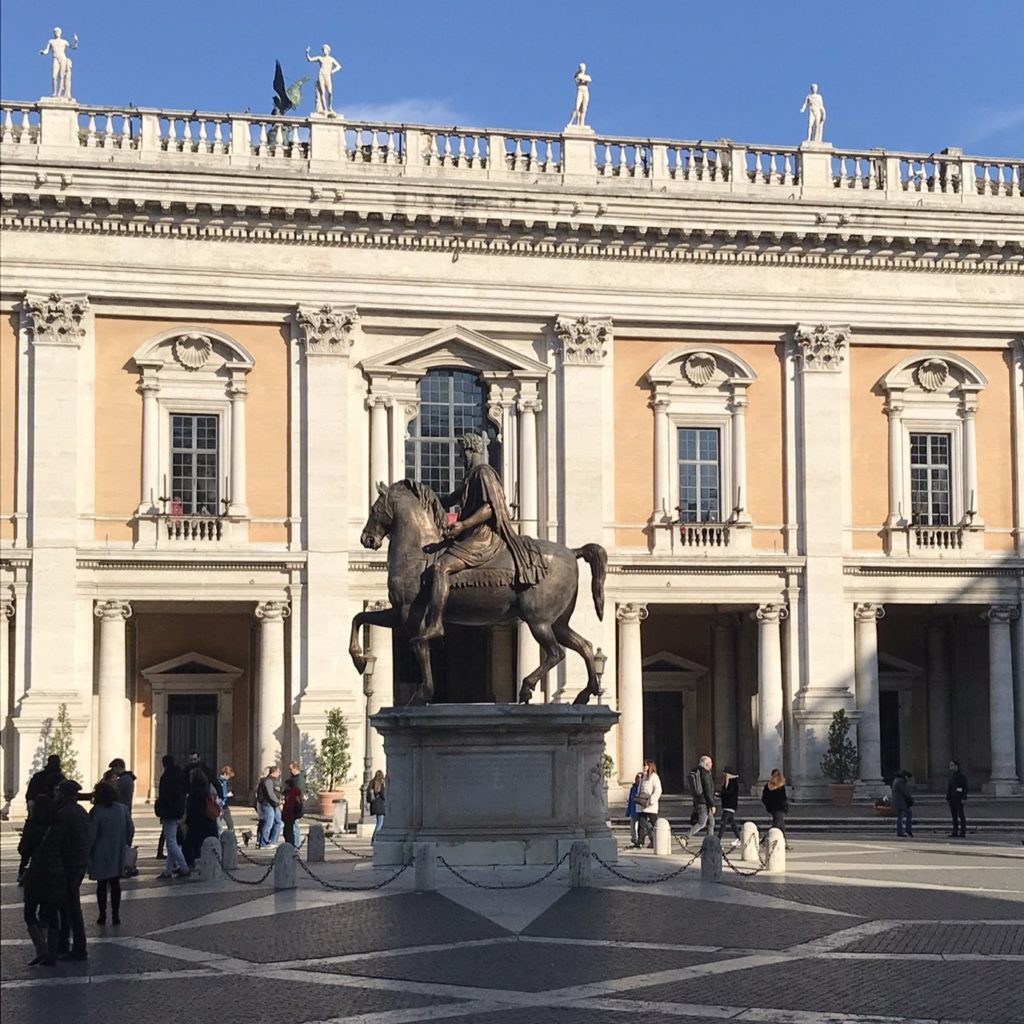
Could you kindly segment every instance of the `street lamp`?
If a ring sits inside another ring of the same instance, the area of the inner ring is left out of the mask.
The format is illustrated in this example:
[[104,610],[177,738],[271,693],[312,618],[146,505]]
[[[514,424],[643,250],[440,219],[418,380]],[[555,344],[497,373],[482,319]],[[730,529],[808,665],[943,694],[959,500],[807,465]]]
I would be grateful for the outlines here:
[[363,691],[365,702],[364,712],[365,724],[363,769],[363,782],[362,780],[360,823],[365,825],[369,819],[369,809],[368,792],[371,776],[371,745],[372,727],[370,721],[370,704],[373,693],[372,681],[377,657],[368,649],[365,654],[365,666],[363,674]]
[[597,678],[598,688],[598,704],[602,703],[603,690],[601,684],[607,661],[607,657],[599,646],[595,652],[593,657],[595,672]]

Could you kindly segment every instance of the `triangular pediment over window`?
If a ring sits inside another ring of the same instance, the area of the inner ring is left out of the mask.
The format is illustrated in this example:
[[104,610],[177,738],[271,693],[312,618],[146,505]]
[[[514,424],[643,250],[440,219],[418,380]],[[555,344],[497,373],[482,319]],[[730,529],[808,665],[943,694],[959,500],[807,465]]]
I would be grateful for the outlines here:
[[478,372],[506,374],[525,379],[541,379],[550,372],[547,366],[479,332],[454,323],[363,361],[362,368],[367,375],[395,377],[402,376],[420,377],[429,370],[438,367],[464,367]]
[[707,667],[701,664],[667,651],[661,651],[644,658],[642,662],[642,669],[645,674],[661,672],[670,673],[681,673],[702,674],[707,672]]
[[193,651],[162,662],[142,670],[143,677],[171,675],[216,675],[220,674],[238,677],[243,672],[240,668]]

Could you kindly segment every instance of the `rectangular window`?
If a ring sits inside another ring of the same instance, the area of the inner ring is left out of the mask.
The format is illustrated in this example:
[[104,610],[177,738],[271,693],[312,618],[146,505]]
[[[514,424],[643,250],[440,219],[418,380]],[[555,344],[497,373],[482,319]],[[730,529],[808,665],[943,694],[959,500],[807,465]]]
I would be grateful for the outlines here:
[[911,497],[912,523],[935,526],[951,524],[950,463],[951,435],[942,433],[910,433]]
[[679,513],[681,522],[721,522],[720,495],[720,435],[718,429],[679,428],[677,432],[678,440]]
[[219,421],[216,415],[171,414],[171,507],[167,510],[174,514],[190,515],[197,514],[219,514],[218,491],[218,441]]

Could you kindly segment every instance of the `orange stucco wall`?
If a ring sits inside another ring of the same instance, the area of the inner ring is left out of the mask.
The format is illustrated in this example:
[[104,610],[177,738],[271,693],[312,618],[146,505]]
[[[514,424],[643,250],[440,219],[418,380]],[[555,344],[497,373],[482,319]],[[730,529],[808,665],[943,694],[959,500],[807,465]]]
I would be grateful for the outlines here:
[[16,337],[9,314],[0,314],[0,539],[13,539],[14,534],[12,518],[15,502],[16,432],[16,396],[17,358]]
[[[615,396],[616,521],[620,523],[643,523],[649,518],[653,501],[654,451],[654,416],[649,406],[650,390],[642,378],[656,361],[682,346],[676,341],[628,341],[615,343]],[[746,419],[747,463],[747,493],[744,501],[755,525],[782,523],[784,490],[783,476],[784,454],[783,433],[782,372],[776,345],[740,342],[716,343],[749,363],[758,377],[748,390]],[[619,528],[615,539],[623,546],[645,547],[646,535],[638,528]],[[781,532],[755,530],[752,541],[756,548],[781,549]]]
[[[884,397],[875,391],[875,385],[887,372],[904,359],[920,353],[920,349],[889,347],[854,347],[850,353],[851,473],[852,524],[859,532],[854,534],[854,548],[881,550],[882,543],[879,530],[888,512],[888,421],[883,409]],[[976,421],[978,478],[978,510],[989,529],[1008,530],[1012,525],[1012,451],[1010,375],[1005,353],[994,350],[970,350],[957,353],[971,362],[988,380],[988,385],[979,395]],[[985,546],[991,550],[1012,550],[1010,534],[986,533]]]
[[[178,325],[176,321],[128,318],[96,318],[96,480],[95,507],[97,516],[124,517],[116,520],[99,520],[96,524],[96,539],[127,540],[132,536],[128,522],[138,502],[141,465],[142,421],[141,400],[136,390],[138,375],[131,362],[132,355],[145,341]],[[288,415],[287,352],[279,324],[217,323],[216,328],[232,337],[252,354],[255,364],[247,378],[247,499],[253,517],[284,519],[287,507],[287,437]],[[258,528],[253,540],[284,540],[284,528],[265,523]]]

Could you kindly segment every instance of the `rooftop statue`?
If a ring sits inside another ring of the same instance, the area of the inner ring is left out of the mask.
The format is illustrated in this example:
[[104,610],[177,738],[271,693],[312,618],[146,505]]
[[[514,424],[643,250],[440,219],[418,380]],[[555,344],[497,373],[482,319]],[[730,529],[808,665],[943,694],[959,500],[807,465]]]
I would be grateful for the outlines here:
[[590,75],[586,73],[586,63],[580,63],[574,77],[576,88],[575,104],[567,127],[586,127],[585,121],[589,100],[589,84],[592,80]]
[[807,142],[822,143],[823,127],[826,117],[826,112],[823,98],[818,91],[818,85],[815,83],[810,85],[810,92],[806,97],[800,110],[802,114],[806,109],[808,118],[807,127]]
[[301,92],[303,87],[309,80],[309,76],[305,76],[286,87],[283,71],[280,62],[275,61],[274,92],[272,113],[276,115],[284,115],[297,108],[301,101]]
[[78,35],[74,35],[71,42],[63,38],[61,28],[55,26],[53,30],[54,36],[39,53],[44,56],[52,54],[51,76],[52,80],[52,96],[71,100],[71,84],[72,62],[65,51],[78,49]]
[[330,116],[336,116],[332,103],[333,97],[332,75],[341,69],[341,65],[331,54],[330,46],[324,43],[319,56],[312,56],[309,47],[305,48],[307,62],[319,64],[319,70],[316,86],[316,112]]
[[[574,549],[549,541],[519,536],[513,525],[500,478],[487,461],[487,438],[480,434],[467,434],[461,441],[467,472],[461,491],[442,499],[424,484],[406,480],[387,486],[381,483],[361,538],[363,546],[377,551],[388,535],[388,586],[391,608],[358,613],[353,619],[349,653],[361,673],[367,664],[359,642],[359,629],[365,624],[392,628],[406,637],[420,667],[421,685],[410,703],[431,703],[434,692],[430,660],[430,642],[443,636],[446,622],[483,628],[523,620],[544,652],[541,665],[522,680],[518,702],[528,703],[537,682],[563,660],[566,646],[577,652],[585,660],[589,681],[573,702],[582,705],[599,692],[592,645],[569,626],[579,587],[577,560],[582,558],[591,566],[591,592],[598,618],[602,617],[606,553],[600,545],[590,544]],[[458,520],[450,524],[447,509],[459,504]]]

